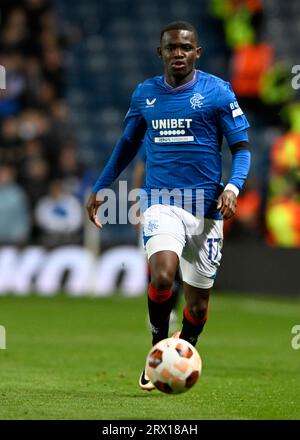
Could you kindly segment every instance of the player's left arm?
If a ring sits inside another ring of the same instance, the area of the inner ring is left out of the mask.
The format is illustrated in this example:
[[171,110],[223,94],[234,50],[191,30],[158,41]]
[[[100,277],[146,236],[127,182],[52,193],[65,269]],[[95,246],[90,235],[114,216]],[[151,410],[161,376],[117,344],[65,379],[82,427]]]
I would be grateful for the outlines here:
[[218,98],[218,113],[220,126],[230,148],[232,155],[232,161],[231,174],[228,182],[218,200],[217,207],[224,219],[229,219],[235,214],[237,203],[237,198],[240,190],[241,190],[250,170],[251,156],[248,136],[247,131],[249,124],[245,115],[237,102],[236,97],[229,83],[223,83]]
[[250,169],[251,157],[250,146],[248,140],[242,140],[231,145],[230,148],[232,155],[232,162],[231,175],[228,182],[218,200],[217,209],[219,209],[221,214],[224,219],[230,219],[235,213],[237,205],[237,199],[239,192],[243,185],[248,175]]

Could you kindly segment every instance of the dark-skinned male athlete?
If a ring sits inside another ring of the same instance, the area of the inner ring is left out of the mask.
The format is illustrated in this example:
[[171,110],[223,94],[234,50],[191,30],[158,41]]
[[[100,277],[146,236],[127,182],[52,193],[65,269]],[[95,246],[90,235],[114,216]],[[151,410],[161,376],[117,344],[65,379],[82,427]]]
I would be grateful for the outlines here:
[[[185,303],[180,337],[195,346],[207,320],[209,299],[217,270],[220,264],[223,235],[223,221],[232,217],[235,213],[239,191],[248,175],[251,160],[247,131],[249,124],[238,103],[229,83],[217,77],[194,68],[201,54],[197,31],[189,22],[174,22],[166,26],[161,32],[160,45],[157,50],[164,66],[164,75],[151,78],[138,85],[132,96],[131,104],[125,119],[125,127],[122,137],[116,145],[109,161],[97,181],[87,202],[87,210],[90,218],[98,227],[102,227],[97,218],[97,211],[102,202],[96,198],[98,191],[109,187],[136,155],[143,141],[147,156],[145,189],[148,195],[143,220],[144,243],[151,270],[151,281],[148,292],[148,309],[152,332],[152,345],[168,337],[170,312],[172,307],[172,286],[179,263],[183,278]],[[224,135],[232,153],[232,164],[231,175],[225,187],[221,182],[222,168],[222,157],[221,148]],[[169,201],[161,197],[152,197],[153,190],[176,190],[183,197],[169,197]],[[155,388],[143,371],[138,384],[143,390],[150,390]]]

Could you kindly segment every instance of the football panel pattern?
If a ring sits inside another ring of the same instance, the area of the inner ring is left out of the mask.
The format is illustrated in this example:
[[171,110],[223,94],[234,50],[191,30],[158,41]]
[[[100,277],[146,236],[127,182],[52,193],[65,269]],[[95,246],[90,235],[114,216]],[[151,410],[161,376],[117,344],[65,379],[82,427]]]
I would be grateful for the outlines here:
[[150,367],[155,368],[162,363],[163,356],[163,352],[159,349],[154,349],[150,354],[149,358],[149,362],[148,362]]

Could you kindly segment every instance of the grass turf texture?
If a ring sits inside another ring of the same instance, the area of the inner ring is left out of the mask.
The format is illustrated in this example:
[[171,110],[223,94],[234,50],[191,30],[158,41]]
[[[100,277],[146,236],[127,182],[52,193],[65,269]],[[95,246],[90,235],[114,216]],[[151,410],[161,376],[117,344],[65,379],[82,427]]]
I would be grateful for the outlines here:
[[296,324],[300,324],[300,302],[292,299],[285,300],[227,295],[215,292],[212,298],[209,319],[201,339],[197,347],[203,359],[203,373],[197,384],[187,393],[174,396],[163,394],[156,390],[149,393],[138,389],[137,382],[150,346],[150,335],[146,325],[146,297],[127,299],[117,296],[102,299],[82,298],[73,299],[62,295],[51,298],[33,296],[24,298],[0,297],[0,324],[6,326],[7,338],[7,350],[0,350],[0,419],[155,419],[176,420],[201,419],[300,419],[300,350],[293,350],[291,346],[291,329]]

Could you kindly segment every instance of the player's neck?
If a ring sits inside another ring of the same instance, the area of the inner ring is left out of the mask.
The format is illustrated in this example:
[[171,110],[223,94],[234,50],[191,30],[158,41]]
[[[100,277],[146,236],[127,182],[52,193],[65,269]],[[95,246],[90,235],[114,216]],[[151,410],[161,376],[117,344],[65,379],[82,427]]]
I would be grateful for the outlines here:
[[173,76],[175,75],[169,75],[166,71],[165,76],[165,80],[170,86],[175,88],[187,83],[192,80],[195,74],[195,69],[193,69],[189,74],[183,77]]

